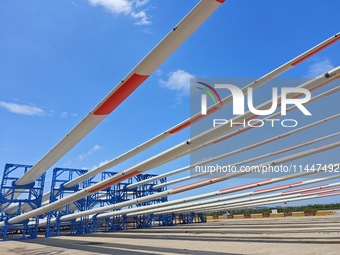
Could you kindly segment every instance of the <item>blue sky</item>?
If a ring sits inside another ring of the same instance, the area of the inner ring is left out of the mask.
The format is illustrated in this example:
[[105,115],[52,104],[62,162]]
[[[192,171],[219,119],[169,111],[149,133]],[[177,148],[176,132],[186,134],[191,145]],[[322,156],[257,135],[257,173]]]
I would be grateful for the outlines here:
[[[0,2],[0,117],[2,121],[0,128],[0,174],[5,163],[34,164],[48,151],[90,111],[182,18],[197,2],[196,0],[129,1],[123,0],[76,0],[26,1],[9,0]],[[340,2],[332,0],[279,0],[275,1],[231,0],[225,2],[174,54],[170,56],[148,80],[92,132],[55,165],[60,167],[91,168],[123,153],[189,117],[190,109],[188,90],[190,77],[259,77],[336,33],[339,32],[340,17],[338,13]],[[318,75],[340,64],[340,43],[338,42],[282,76],[287,77],[309,77]],[[189,138],[189,129],[113,169],[119,171]],[[149,172],[160,173],[187,165],[190,159],[184,158]],[[201,189],[199,193],[210,191],[246,182],[242,179]],[[329,106],[325,105],[321,107],[313,106],[320,115],[326,117]],[[334,95],[331,109],[339,109],[339,104]],[[338,151],[332,150],[329,160],[335,161]],[[340,196],[318,201],[340,201]],[[196,190],[185,194],[197,194]],[[339,122],[334,122],[335,127],[339,127]]]

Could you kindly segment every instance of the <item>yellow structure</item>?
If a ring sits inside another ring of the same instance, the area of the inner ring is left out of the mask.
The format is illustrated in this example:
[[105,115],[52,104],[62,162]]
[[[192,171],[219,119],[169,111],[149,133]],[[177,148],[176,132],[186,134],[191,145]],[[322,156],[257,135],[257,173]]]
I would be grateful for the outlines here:
[[263,214],[251,214],[251,218],[263,218]]
[[302,211],[298,211],[300,212],[292,212],[292,216],[295,217],[301,217],[305,216],[304,212]]
[[316,216],[330,216],[334,215],[334,211],[317,211],[316,214]]
[[284,217],[284,213],[270,213],[270,218],[279,218]]

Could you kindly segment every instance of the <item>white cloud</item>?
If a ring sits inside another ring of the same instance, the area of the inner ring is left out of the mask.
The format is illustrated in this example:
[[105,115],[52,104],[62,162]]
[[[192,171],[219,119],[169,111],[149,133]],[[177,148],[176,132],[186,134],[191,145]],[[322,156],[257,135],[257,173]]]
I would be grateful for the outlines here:
[[0,101],[0,106],[10,112],[17,114],[31,116],[45,116],[48,114],[43,109],[36,106],[22,104],[12,103],[8,102]]
[[95,152],[103,148],[103,146],[97,145],[95,145],[92,149],[93,152]]
[[191,74],[183,70],[179,69],[177,70],[168,74],[168,79],[166,80],[160,80],[160,86],[172,90],[177,91],[179,97],[186,95],[188,95],[190,91],[190,78],[194,78],[194,75]]
[[116,15],[120,15],[120,14],[129,16],[135,20],[135,24],[138,25],[150,25],[151,23],[150,18],[146,12],[145,10],[139,10],[139,8],[143,7],[149,3],[149,0],[88,0],[89,4],[93,6],[100,6],[104,7],[107,11]]
[[129,14],[132,10],[132,6],[130,2],[125,0],[89,0],[89,3],[93,6],[101,6],[103,7],[112,13],[117,14]]
[[151,1],[147,0],[135,0],[134,3],[137,7],[141,7],[146,5]]
[[136,20],[135,24],[138,25],[150,25],[151,23],[151,22],[145,11],[140,11],[136,13],[134,12],[132,12],[131,15],[135,20],[136,18]]
[[328,58],[326,60],[312,64],[309,68],[307,72],[307,76],[310,77],[315,77],[324,73],[334,68],[335,67]]
[[87,152],[78,156],[77,159],[80,161],[84,160],[87,157],[100,150],[105,147],[95,144],[97,145],[95,145]]
[[62,112],[60,115],[61,118],[76,117],[77,117],[77,114],[65,112]]
[[66,163],[65,161],[63,165],[66,167],[70,166],[73,162],[71,162],[73,161],[69,159],[68,161],[67,159]]
[[104,165],[110,161],[108,160],[104,160],[106,161],[101,162],[97,165],[94,166],[90,169],[95,169]]
[[60,116],[60,117],[65,118],[69,117],[68,116],[68,113],[66,112],[62,112]]

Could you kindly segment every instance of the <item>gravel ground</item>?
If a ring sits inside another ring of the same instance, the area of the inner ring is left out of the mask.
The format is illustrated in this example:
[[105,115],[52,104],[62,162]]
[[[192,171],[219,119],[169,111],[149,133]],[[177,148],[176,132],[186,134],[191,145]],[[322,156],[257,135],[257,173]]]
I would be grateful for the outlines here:
[[181,254],[213,255],[244,254],[257,254],[261,255],[286,254],[310,255],[314,254],[331,255],[340,254],[340,218],[330,217],[310,217],[296,218],[290,217],[277,219],[252,219],[232,220],[186,225],[179,225],[172,227],[158,227],[150,229],[137,229],[111,233],[98,233],[90,235],[47,238],[40,238],[28,241],[12,241],[0,243],[0,254],[13,255],[79,255],[108,254],[122,255],[131,254],[141,255],[150,254],[166,254],[170,255]]

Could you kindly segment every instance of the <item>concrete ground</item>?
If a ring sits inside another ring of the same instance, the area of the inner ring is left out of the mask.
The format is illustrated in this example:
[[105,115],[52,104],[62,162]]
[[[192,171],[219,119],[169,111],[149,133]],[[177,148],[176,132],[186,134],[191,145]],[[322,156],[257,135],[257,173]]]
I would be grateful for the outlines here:
[[296,218],[291,217],[276,219],[250,219],[234,220],[186,225],[179,225],[172,227],[158,227],[150,229],[130,230],[111,233],[98,233],[90,235],[49,238],[40,238],[28,241],[12,241],[0,243],[0,254],[13,255],[89,255],[98,254],[102,255],[109,254],[121,255],[134,254],[138,255],[155,254],[173,255],[178,254],[216,255],[243,254],[257,254],[261,255],[288,254],[310,255],[314,254],[331,255],[340,254],[340,218],[330,217],[306,217]]

